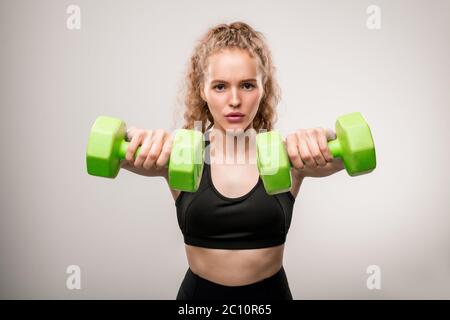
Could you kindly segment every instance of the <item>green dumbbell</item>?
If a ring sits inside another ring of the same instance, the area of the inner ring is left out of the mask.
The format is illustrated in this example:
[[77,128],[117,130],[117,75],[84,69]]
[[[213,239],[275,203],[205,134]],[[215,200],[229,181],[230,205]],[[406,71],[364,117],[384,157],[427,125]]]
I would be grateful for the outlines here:
[[[350,176],[355,176],[365,174],[374,170],[376,166],[376,156],[374,143],[370,129],[363,117],[359,112],[355,112],[338,117],[335,125],[336,139],[328,142],[328,146],[333,156],[342,158],[346,170]],[[256,138],[257,152],[257,164],[259,172],[265,188],[268,194],[275,194],[288,191],[291,187],[291,172],[292,165],[290,161],[281,136],[277,130],[257,134]]]
[[[126,136],[126,125],[122,120],[110,117],[100,116],[96,120],[91,129],[87,149],[86,158],[87,172],[91,175],[110,178],[116,177],[120,168],[120,160],[125,159],[126,153],[129,143],[125,140]],[[172,189],[183,191],[194,192],[198,189],[202,174],[203,168],[203,161],[205,149],[203,134],[196,130],[178,129],[175,134],[168,166],[168,176],[169,184]],[[136,151],[135,156],[139,155],[141,147],[138,147]]]

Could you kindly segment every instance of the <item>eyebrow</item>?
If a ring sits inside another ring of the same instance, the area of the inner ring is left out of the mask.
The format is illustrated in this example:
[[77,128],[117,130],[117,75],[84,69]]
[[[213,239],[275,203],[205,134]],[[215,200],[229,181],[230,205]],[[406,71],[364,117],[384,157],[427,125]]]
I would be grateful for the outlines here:
[[[217,79],[210,82],[212,83],[219,82],[224,83],[228,83],[228,82],[224,80]],[[245,82],[252,81],[256,82],[257,80],[253,78],[249,78],[249,79],[242,80],[239,82]]]

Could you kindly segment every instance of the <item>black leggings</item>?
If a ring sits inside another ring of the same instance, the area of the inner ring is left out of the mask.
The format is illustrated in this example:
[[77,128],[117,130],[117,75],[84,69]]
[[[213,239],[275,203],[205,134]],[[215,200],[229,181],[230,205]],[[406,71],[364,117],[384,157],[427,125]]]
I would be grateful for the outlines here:
[[179,289],[176,300],[193,300],[197,299],[206,300],[222,300],[233,299],[231,300],[256,299],[285,300],[293,300],[283,265],[278,272],[268,278],[262,280],[251,284],[239,286],[227,286],[212,282],[192,272],[189,267]]

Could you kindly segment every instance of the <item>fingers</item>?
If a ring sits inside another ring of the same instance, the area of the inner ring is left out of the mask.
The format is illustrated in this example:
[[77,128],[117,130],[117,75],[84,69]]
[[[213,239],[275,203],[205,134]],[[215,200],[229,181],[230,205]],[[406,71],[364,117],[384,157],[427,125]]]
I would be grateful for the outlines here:
[[171,153],[174,136],[175,135],[167,133],[165,136],[163,148],[159,157],[156,163],[156,167],[158,168],[162,168],[168,163],[170,156]]
[[126,140],[128,142],[130,142],[132,138],[133,137],[135,132],[136,132],[137,128],[133,126],[134,127],[130,127],[127,129]]
[[134,162],[134,166],[137,168],[142,168],[144,163],[146,160],[151,147],[152,147],[152,139],[155,133],[154,132],[154,131],[149,130],[151,131],[145,131],[145,135],[142,138],[142,142],[139,154],[137,156]]
[[137,149],[147,134],[147,131],[140,129],[130,129],[127,133],[127,137],[130,137],[131,139],[130,143],[127,149],[126,156],[126,160],[130,162],[132,162]]
[[296,169],[302,169],[304,166],[303,162],[300,156],[298,146],[298,140],[295,134],[289,134],[286,138],[286,149],[292,164]]
[[336,134],[333,130],[329,128],[325,128],[325,131],[326,137],[328,141],[333,140],[337,139],[336,138]]
[[325,162],[323,158],[317,145],[316,137],[314,133],[309,131],[312,129],[303,130],[305,129],[301,129],[296,132],[301,159],[305,162],[307,167],[316,168],[318,165],[323,166]]
[[[148,170],[154,167],[157,169],[164,167],[170,156],[172,141],[172,136],[163,129],[153,130],[147,130],[131,127],[127,132],[127,139],[131,139],[126,154],[126,160],[131,163],[134,167]],[[140,145],[140,153],[135,157],[134,156]]]
[[328,147],[328,139],[332,140],[335,136],[334,132],[330,129],[318,128],[312,129],[300,129],[286,138],[287,150],[292,163],[297,169],[302,168],[302,164],[311,168],[323,167],[333,160],[331,153]]
[[298,132],[296,133],[298,144],[297,142],[299,152],[302,160],[308,168],[309,167],[313,168],[317,167],[317,164],[312,157],[310,149],[309,149],[306,135],[302,132]]
[[151,140],[151,147],[149,151],[143,164],[143,167],[147,170],[155,166],[156,162],[158,159],[161,153],[165,136],[165,131],[163,130],[156,130]]
[[328,141],[330,140],[334,140],[336,137],[334,133],[331,129],[320,129],[322,130],[318,135],[318,140],[319,148],[322,154],[327,162],[331,162],[333,159],[333,157],[328,147]]

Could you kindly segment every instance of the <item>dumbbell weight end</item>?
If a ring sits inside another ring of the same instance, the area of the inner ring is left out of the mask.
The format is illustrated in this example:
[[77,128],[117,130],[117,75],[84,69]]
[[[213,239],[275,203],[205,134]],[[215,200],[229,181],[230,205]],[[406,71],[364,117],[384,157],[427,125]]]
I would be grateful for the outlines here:
[[[86,160],[87,172],[91,175],[109,178],[115,178],[120,170],[120,161],[126,158],[126,154],[129,144],[125,139],[126,135],[126,125],[121,119],[104,116],[100,116],[96,120],[91,129],[86,154]],[[169,185],[175,190],[195,192],[199,186],[203,168],[204,147],[203,134],[197,130],[179,129],[175,135],[169,162],[169,164],[164,166],[168,169],[168,175]],[[139,146],[135,153],[135,157],[140,154],[141,147]]]
[[[365,174],[374,170],[376,166],[376,161],[375,148],[370,129],[363,117],[359,112],[354,112],[338,117],[336,121],[336,139],[328,142],[328,147],[333,157],[342,159],[346,170],[350,176],[355,176]],[[257,152],[257,165],[267,193],[271,195],[288,191],[291,187],[292,178],[291,173],[292,166],[280,134],[277,130],[258,134],[256,138]]]

